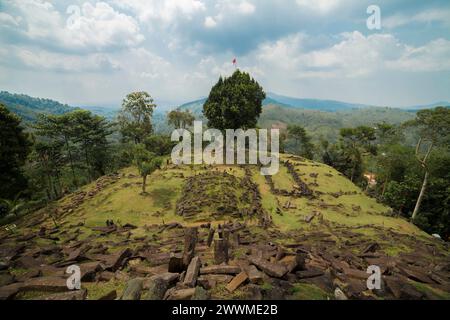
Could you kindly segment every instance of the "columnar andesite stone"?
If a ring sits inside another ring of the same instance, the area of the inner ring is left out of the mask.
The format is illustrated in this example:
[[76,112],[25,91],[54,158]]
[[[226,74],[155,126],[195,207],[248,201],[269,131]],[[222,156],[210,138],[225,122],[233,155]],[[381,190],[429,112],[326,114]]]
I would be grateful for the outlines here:
[[194,287],[196,283],[198,276],[201,264],[200,258],[198,256],[194,256],[196,257],[192,258],[190,263],[187,269],[183,284],[189,287]]
[[210,247],[212,243],[214,237],[215,231],[215,229],[214,228],[210,228],[209,231],[207,241],[207,246]]
[[228,243],[226,240],[222,239],[218,239],[214,241],[214,263],[218,265],[224,263],[228,263],[228,258],[229,260],[228,253]]
[[189,228],[185,230],[184,246],[183,259],[183,265],[188,266],[192,258],[194,257],[196,244],[198,239],[198,232],[197,228]]

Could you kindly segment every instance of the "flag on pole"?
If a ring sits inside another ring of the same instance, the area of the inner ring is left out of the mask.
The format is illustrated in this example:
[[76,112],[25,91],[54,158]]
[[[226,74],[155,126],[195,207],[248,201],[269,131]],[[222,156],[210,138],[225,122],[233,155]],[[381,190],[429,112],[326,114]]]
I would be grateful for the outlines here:
[[233,65],[235,65],[236,67],[237,61],[235,57],[232,61]]

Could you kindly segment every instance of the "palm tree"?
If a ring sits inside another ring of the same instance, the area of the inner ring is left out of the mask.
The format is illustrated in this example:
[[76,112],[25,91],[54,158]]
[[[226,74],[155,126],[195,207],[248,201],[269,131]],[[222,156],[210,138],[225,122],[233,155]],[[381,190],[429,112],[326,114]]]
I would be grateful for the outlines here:
[[9,199],[0,199],[0,203],[1,203],[6,207],[7,213],[8,214],[13,214],[17,217],[19,214],[24,208],[26,204],[27,203],[20,199],[20,197],[21,193],[19,192],[15,197],[15,198],[11,200]]

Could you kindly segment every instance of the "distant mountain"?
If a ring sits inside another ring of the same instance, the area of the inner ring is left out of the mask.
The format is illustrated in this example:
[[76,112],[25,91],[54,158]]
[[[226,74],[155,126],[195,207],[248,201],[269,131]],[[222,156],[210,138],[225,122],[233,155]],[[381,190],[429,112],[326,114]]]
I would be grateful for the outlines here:
[[[331,112],[344,111],[349,111],[357,109],[372,108],[372,107],[381,108],[385,108],[385,106],[379,106],[364,104],[351,103],[333,100],[308,99],[291,97],[281,95],[274,93],[267,93],[267,97],[263,102],[263,106],[270,105],[275,105],[300,109],[314,110]],[[392,109],[399,109],[405,111],[412,111],[414,112],[418,110],[433,108],[439,106],[450,106],[450,102],[442,101],[426,105],[408,106],[401,107],[395,106],[391,106]],[[203,106],[207,98],[203,98],[201,99],[186,103],[178,107],[179,109],[189,110],[195,114],[201,114]]]
[[14,94],[4,91],[0,91],[0,103],[2,103],[11,111],[15,113],[21,117],[24,121],[28,122],[32,122],[36,120],[38,114],[63,114],[77,109],[50,99],[37,98],[33,97],[23,94]]
[[[192,112],[192,113],[196,115],[200,115],[202,114],[203,106],[207,99],[208,98],[201,98],[201,99],[190,102],[181,105],[176,109],[184,110],[188,110]],[[263,106],[270,105],[277,105],[287,107],[292,107],[292,106],[281,102],[276,100],[271,97],[267,97],[267,98],[263,100]]]
[[431,104],[425,105],[421,105],[406,107],[403,109],[410,111],[416,111],[424,109],[429,109],[441,106],[445,107],[450,108],[450,102],[444,101],[439,101],[441,102],[436,102]]
[[113,120],[117,115],[118,111],[119,113],[120,108],[116,107],[102,106],[81,106],[78,108],[84,109],[90,111],[94,114],[102,116],[109,120]]
[[[303,99],[290,97],[279,95],[272,93],[268,93],[266,98],[263,102],[263,106],[271,105],[275,105],[292,108],[325,111],[331,112],[363,108],[370,107],[369,105],[355,104],[337,101],[329,100],[307,99]],[[183,110],[189,110],[193,113],[198,115],[201,114],[203,106],[207,98],[203,98],[198,100],[186,103],[178,107]]]
[[356,109],[370,107],[369,105],[359,104],[350,103],[332,100],[307,99],[290,97],[276,94],[274,93],[268,93],[267,96],[271,99],[278,102],[297,108],[316,110],[333,112],[336,111]]
[[[353,104],[343,102],[322,100],[290,98],[268,93],[268,97],[263,102],[263,111],[258,122],[259,126],[266,128],[274,127],[281,128],[285,128],[291,124],[299,124],[306,128],[316,141],[321,136],[331,141],[336,141],[340,128],[362,125],[373,125],[380,122],[385,122],[393,124],[398,124],[414,118],[415,116],[414,112],[395,108],[379,107],[372,107],[367,105]],[[206,98],[183,104],[178,108],[182,110],[189,110],[198,118],[202,118],[202,111]],[[308,108],[299,106],[304,103]],[[283,102],[278,101],[280,97]],[[295,106],[288,104],[292,102]]]
[[[4,91],[0,92],[0,103],[2,103],[12,112],[20,116],[26,125],[35,122],[39,114],[46,114],[61,115],[76,110],[84,109],[103,117],[110,121],[114,120],[120,108],[116,106],[79,106],[73,107],[66,104],[62,104],[54,100],[31,97],[24,94],[15,94]],[[167,124],[165,111],[159,110],[159,113],[156,109],[152,120],[155,132],[167,134],[171,132],[171,128]]]
[[177,109],[183,110],[187,110],[192,112],[192,113],[196,115],[200,115],[202,114],[203,106],[207,99],[208,98],[201,98],[201,99],[190,102],[180,105]]

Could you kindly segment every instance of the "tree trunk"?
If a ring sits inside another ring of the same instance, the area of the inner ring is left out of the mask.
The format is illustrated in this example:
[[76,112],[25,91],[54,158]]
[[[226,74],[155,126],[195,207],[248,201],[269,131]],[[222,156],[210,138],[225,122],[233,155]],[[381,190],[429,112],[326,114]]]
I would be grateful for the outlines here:
[[89,181],[92,181],[93,179],[93,175],[91,173],[91,168],[88,155],[87,148],[85,144],[84,149],[85,159],[87,170],[88,177]]
[[146,192],[146,181],[147,177],[145,174],[143,177],[142,192],[144,195]]
[[381,195],[383,197],[385,192],[388,181],[388,180],[387,178],[384,182]]
[[425,193],[427,183],[428,179],[428,174],[429,176],[428,169],[425,173],[424,179],[422,185],[420,193],[415,206],[412,216],[412,220],[416,220],[415,219],[419,211],[422,200]]
[[417,160],[425,170],[425,174],[420,193],[415,206],[412,216],[412,221],[414,221],[419,211],[422,200],[425,193],[426,188],[428,179],[429,172],[427,166],[427,160],[431,152],[433,147],[433,143],[431,143],[426,154],[422,160],[419,156],[420,147],[422,143],[422,138],[420,138],[416,147],[416,152],[415,150]]
[[78,188],[78,183],[75,175],[74,168],[72,153],[71,154],[68,138],[65,136],[64,138],[66,146],[68,152],[70,165],[72,173],[73,182],[76,188],[77,186]]

